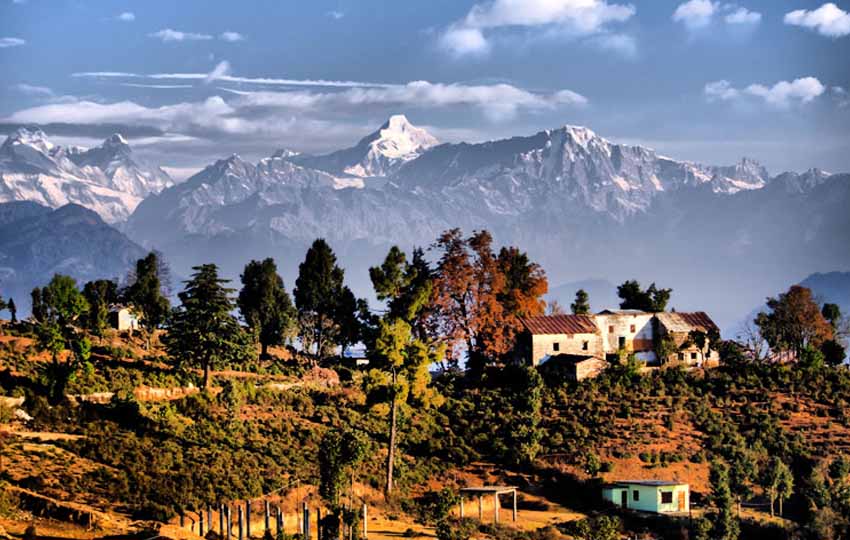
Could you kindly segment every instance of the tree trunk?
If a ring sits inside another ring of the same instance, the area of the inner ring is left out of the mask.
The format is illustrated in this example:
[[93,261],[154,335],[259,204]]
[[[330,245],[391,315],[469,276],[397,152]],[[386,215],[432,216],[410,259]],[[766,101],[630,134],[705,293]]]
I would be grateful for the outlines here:
[[266,358],[268,355],[268,344],[263,341],[260,342],[261,346],[260,359]]
[[772,496],[770,498],[770,511],[771,517],[774,517],[775,513],[774,510],[774,506],[775,498],[776,497]]
[[210,378],[210,366],[209,362],[204,362],[204,369],[203,374],[202,389],[207,390]]
[[396,439],[396,430],[398,405],[396,391],[396,387],[397,377],[395,369],[393,367],[392,376],[392,382],[393,386],[392,393],[392,399],[390,421],[390,433],[388,453],[387,466],[386,491],[385,495],[388,500],[391,495],[393,490],[393,475]]
[[779,515],[782,516],[783,516],[783,498],[781,495],[779,498]]

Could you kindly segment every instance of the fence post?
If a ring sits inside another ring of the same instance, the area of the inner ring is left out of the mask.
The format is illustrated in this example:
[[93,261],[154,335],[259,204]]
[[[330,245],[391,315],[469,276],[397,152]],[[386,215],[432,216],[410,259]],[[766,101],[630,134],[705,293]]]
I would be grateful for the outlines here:
[[316,511],[317,535],[317,540],[322,540],[321,514],[321,509],[317,507]]
[[276,524],[277,522],[277,531],[276,529],[277,536],[280,536],[283,531],[284,533],[284,516],[279,505],[277,507]]
[[364,503],[362,508],[363,528],[363,533],[364,539],[368,539],[368,532],[367,509],[367,505],[368,504]]
[[251,538],[251,501],[246,499],[245,504],[245,511],[246,533],[246,538]]
[[237,506],[238,514],[238,540],[243,540],[244,522],[244,514],[243,509],[241,505]]
[[226,518],[227,528],[227,540],[231,540],[232,536],[232,510],[230,505],[227,505],[227,514]]
[[303,507],[304,538],[306,540],[310,540],[311,536],[310,531],[310,512],[306,502]]
[[199,512],[199,536],[203,537],[204,535],[204,517],[203,510],[202,510],[200,511]]
[[211,532],[214,528],[213,512],[212,507],[208,505],[207,512],[207,527]]
[[222,540],[224,540],[225,534],[224,519],[225,521],[224,505],[220,503],[219,508],[219,535]]
[[270,530],[270,505],[268,501],[266,501],[268,500],[264,501],[264,508],[265,526],[265,530],[268,531]]
[[179,524],[181,528],[185,527],[185,517],[183,513],[181,513],[179,517]]

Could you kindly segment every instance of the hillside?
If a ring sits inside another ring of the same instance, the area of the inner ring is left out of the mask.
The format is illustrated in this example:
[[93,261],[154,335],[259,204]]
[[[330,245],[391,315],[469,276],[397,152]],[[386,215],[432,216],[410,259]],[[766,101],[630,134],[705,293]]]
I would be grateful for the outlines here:
[[[176,513],[182,506],[193,522],[203,501],[231,501],[248,497],[284,507],[286,531],[296,530],[295,512],[302,499],[317,508],[323,505],[315,490],[320,476],[316,456],[323,434],[336,427],[355,426],[370,438],[368,457],[356,474],[354,498],[369,505],[371,538],[391,538],[409,529],[433,536],[424,505],[429,490],[487,484],[519,485],[519,523],[481,530],[491,538],[516,538],[513,527],[526,531],[524,538],[569,534],[571,524],[587,516],[618,515],[599,500],[599,482],[626,478],[678,480],[692,484],[694,515],[701,515],[709,492],[709,462],[715,455],[731,456],[742,446],[789,454],[793,469],[802,479],[815,464],[850,451],[850,425],[844,404],[850,402],[850,374],[840,367],[809,371],[802,368],[727,363],[725,368],[687,373],[673,368],[640,376],[615,367],[599,379],[578,383],[565,382],[557,370],[543,371],[540,450],[532,466],[517,466],[513,455],[522,436],[514,429],[525,422],[523,381],[506,369],[491,371],[482,385],[470,386],[450,375],[435,380],[445,403],[431,413],[413,410],[405,422],[397,497],[389,505],[381,494],[388,409],[367,397],[371,372],[331,362],[330,369],[316,368],[286,349],[273,349],[271,360],[214,371],[214,387],[207,393],[197,391],[200,373],[171,368],[158,347],[146,353],[139,338],[110,332],[95,348],[90,367],[82,369],[67,391],[77,397],[64,404],[48,404],[37,376],[49,360],[37,351],[24,326],[4,326],[0,338],[0,386],[3,394],[25,398],[17,407],[29,421],[2,408],[2,456],[7,489],[0,508],[7,516],[0,525],[16,535],[33,522],[42,533],[65,538],[81,536],[91,529],[101,536],[155,529],[170,538],[194,538],[188,518],[181,529]],[[761,538],[782,538],[781,528],[796,524],[768,516],[764,493],[756,483],[744,513],[744,528]],[[805,520],[804,484],[784,506],[788,519]],[[655,533],[674,539],[680,526],[675,520],[650,524]],[[620,514],[627,529],[649,526],[640,516]],[[254,531],[263,528],[261,502],[255,504]],[[503,500],[503,516],[510,516],[510,503]],[[492,503],[486,501],[485,516],[492,516]]]

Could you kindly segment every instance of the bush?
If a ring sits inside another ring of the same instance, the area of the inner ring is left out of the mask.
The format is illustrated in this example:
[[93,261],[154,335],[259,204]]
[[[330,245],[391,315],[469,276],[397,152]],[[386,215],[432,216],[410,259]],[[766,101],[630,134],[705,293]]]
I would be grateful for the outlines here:
[[478,525],[476,521],[470,518],[463,518],[461,519],[447,519],[442,521],[437,525],[436,533],[438,540],[468,540],[478,531]]

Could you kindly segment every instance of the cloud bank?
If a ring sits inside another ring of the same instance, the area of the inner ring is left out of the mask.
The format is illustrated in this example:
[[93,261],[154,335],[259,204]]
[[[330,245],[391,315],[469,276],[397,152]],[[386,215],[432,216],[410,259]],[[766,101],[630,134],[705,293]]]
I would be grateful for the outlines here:
[[787,108],[794,104],[806,104],[825,93],[826,88],[816,77],[804,77],[789,81],[779,81],[771,86],[755,83],[741,89],[733,87],[729,81],[723,80],[711,82],[705,85],[704,93],[709,101],[730,101],[750,97],[759,98],[769,105],[779,108]]
[[798,26],[813,30],[824,36],[835,38],[842,37],[850,35],[850,13],[844,11],[833,3],[826,3],[817,9],[811,11],[803,9],[792,11],[786,14],[784,18],[785,24],[794,26]]

